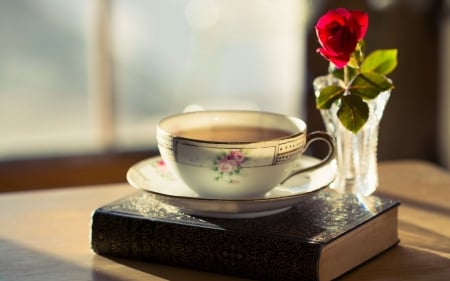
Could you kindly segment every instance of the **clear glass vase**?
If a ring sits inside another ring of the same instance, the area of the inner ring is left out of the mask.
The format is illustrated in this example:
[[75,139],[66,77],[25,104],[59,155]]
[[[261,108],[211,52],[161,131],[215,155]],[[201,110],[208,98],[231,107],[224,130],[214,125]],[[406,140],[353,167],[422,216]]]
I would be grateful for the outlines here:
[[[380,93],[375,99],[367,101],[369,106],[369,118],[366,123],[356,135],[344,127],[339,120],[337,116],[338,104],[333,104],[331,108],[327,110],[321,110],[321,114],[327,131],[335,137],[336,141],[336,157],[338,169],[336,180],[331,184],[331,188],[342,193],[346,192],[358,194],[366,196],[372,194],[376,189],[378,185],[377,158],[377,152],[379,123],[382,117],[385,106],[390,96],[390,90]],[[317,77],[313,82],[316,98],[319,94],[321,89],[330,85],[338,85],[343,82],[330,75]]]

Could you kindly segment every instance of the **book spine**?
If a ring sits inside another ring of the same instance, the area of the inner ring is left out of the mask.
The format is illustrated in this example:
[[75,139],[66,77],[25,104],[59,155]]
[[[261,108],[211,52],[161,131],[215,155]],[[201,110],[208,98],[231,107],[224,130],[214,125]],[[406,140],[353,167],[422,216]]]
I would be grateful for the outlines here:
[[317,268],[321,245],[308,243],[285,238],[275,238],[262,234],[257,236],[214,228],[207,228],[178,223],[163,222],[140,217],[123,215],[96,210],[92,216],[91,239],[91,247],[97,254],[127,258],[144,261],[152,261],[230,275],[261,280],[317,280]]

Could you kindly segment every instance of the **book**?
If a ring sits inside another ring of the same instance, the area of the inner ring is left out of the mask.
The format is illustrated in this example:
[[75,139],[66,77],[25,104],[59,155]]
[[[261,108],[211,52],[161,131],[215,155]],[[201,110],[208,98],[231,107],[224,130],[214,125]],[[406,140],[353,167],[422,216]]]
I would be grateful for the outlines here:
[[152,194],[144,191],[138,191],[128,196],[94,210],[91,223],[91,249],[101,255],[155,262],[259,280],[331,280],[339,276],[399,243],[398,230],[398,201],[376,196],[361,197],[353,194],[339,194],[328,188],[306,196],[297,204],[287,211],[269,216],[247,219],[229,219],[200,217],[183,213],[177,208],[160,202],[153,198]]

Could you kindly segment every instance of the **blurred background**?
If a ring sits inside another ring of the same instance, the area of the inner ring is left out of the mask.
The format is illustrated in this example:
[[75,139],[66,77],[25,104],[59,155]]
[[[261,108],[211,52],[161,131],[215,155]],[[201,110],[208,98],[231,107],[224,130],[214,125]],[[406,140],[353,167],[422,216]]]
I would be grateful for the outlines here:
[[327,73],[327,62],[314,51],[318,46],[313,26],[323,11],[340,6],[368,11],[370,20],[366,42],[368,51],[380,48],[399,48],[399,66],[391,76],[396,87],[388,104],[381,124],[378,157],[380,161],[396,159],[424,159],[450,170],[450,0],[367,0],[363,1],[303,0],[136,0],[132,1],[118,0],[0,0],[0,191],[125,181],[125,171],[135,162],[156,154],[155,125],[162,117],[191,108],[237,108],[266,110],[299,116],[307,121],[310,130],[324,129],[322,121],[315,104],[312,81],[315,77]]

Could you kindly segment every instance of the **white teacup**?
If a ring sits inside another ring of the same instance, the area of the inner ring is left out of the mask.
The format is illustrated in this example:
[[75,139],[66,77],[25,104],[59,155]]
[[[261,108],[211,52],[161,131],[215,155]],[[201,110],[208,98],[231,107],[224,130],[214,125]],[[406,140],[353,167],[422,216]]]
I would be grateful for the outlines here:
[[[334,158],[335,152],[334,140],[328,133],[320,131],[307,134],[307,127],[304,121],[298,118],[279,114],[257,111],[199,111],[179,114],[167,117],[160,121],[157,127],[157,138],[159,150],[164,161],[170,170],[182,181],[200,196],[205,198],[238,199],[261,198],[265,193],[294,175],[301,173],[307,170],[316,169],[328,163]],[[317,164],[300,170],[295,170],[296,162],[310,143],[317,140],[325,141],[329,146],[329,154]]]

